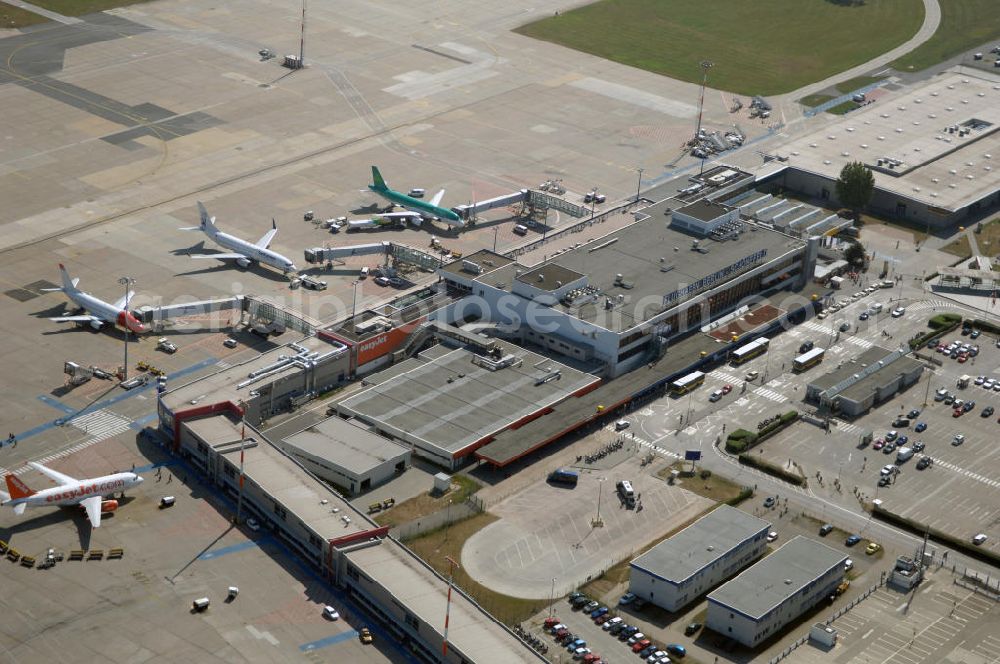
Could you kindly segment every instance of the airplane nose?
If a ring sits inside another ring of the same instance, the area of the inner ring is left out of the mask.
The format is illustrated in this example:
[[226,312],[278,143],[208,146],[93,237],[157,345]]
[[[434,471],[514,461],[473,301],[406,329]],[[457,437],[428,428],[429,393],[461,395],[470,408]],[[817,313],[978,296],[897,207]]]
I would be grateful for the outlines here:
[[135,475],[135,481],[138,483],[142,483],[144,480],[145,479],[138,475]]

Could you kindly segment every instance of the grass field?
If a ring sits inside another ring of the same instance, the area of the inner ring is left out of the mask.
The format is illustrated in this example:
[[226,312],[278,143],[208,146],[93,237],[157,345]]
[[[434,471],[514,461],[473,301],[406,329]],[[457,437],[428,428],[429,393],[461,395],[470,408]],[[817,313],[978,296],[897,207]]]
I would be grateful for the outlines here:
[[13,29],[44,22],[48,20],[38,15],[4,3],[0,3],[0,29]]
[[816,107],[835,98],[833,95],[825,94],[812,94],[814,95],[809,95],[800,99],[799,103],[808,107]]
[[835,87],[838,91],[844,94],[850,93],[871,84],[884,80],[884,77],[859,76],[847,80],[837,84]]
[[142,3],[149,0],[31,0],[32,4],[57,13],[69,16],[78,16],[123,6]]
[[911,38],[922,24],[924,14],[922,0],[870,0],[859,6],[842,6],[826,0],[769,0],[760,3],[743,0],[600,0],[592,4],[517,28],[519,33],[685,81],[701,82],[702,72],[698,63],[705,58],[715,62],[709,73],[710,87],[746,94],[772,95],[791,91],[867,61]]
[[942,247],[941,251],[951,254],[963,259],[971,257],[972,253],[971,247],[968,239],[963,232],[961,235],[950,243]]
[[892,63],[891,66],[900,71],[918,71],[934,65],[991,40],[1000,41],[1000,15],[997,0],[939,0],[942,13],[940,26],[932,38],[912,52]]
[[413,521],[437,511],[447,508],[449,502],[455,505],[462,503],[469,496],[478,491],[481,486],[478,482],[466,476],[457,474],[452,476],[452,489],[441,495],[433,495],[429,492],[419,495],[396,505],[387,511],[377,514],[373,519],[380,525],[392,527]]

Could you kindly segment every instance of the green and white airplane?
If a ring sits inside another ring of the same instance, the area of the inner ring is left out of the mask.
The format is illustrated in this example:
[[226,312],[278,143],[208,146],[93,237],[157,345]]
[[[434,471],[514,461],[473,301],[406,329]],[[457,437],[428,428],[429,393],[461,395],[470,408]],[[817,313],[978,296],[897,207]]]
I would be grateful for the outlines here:
[[388,213],[397,216],[405,215],[412,218],[417,226],[422,219],[439,220],[454,226],[464,227],[465,222],[455,211],[438,206],[446,190],[441,190],[427,202],[402,193],[389,188],[376,166],[372,166],[373,184],[368,185],[369,190],[388,201],[407,209],[410,213]]

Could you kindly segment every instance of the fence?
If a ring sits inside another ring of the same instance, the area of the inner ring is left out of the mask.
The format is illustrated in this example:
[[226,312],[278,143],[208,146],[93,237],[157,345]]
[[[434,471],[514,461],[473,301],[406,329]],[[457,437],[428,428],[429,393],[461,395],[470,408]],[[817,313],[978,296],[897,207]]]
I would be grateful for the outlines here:
[[954,580],[954,584],[973,591],[975,594],[981,594],[995,601],[1000,601],[1000,578],[996,577],[992,577],[987,574],[965,567],[959,576],[957,568],[953,566]]
[[453,504],[413,521],[395,527],[390,530],[390,535],[399,541],[406,541],[471,517],[483,511],[481,506],[472,500],[467,500],[460,503]]

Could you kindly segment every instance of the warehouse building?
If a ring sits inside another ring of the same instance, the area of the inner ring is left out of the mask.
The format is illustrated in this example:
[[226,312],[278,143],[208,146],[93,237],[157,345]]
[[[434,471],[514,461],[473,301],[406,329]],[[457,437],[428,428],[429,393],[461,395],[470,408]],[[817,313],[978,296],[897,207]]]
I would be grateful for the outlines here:
[[765,298],[783,290],[799,290],[813,277],[819,238],[804,241],[739,218],[737,209],[701,201],[674,211],[664,202],[645,209],[646,219],[591,240],[530,268],[486,249],[442,267],[438,273],[457,300],[430,315],[448,325],[476,321],[493,324],[499,334],[522,344],[532,343],[577,360],[600,362],[605,375],[615,377],[658,358],[670,343],[738,308],[750,298]]
[[[179,426],[180,454],[206,476],[207,480],[235,502],[239,500],[241,463],[243,469],[242,516],[256,519],[261,530],[291,547],[311,568],[340,589],[348,593],[386,628],[418,661],[447,664],[533,662],[541,664],[545,660],[466,595],[388,535],[388,527],[378,526],[294,459],[269,442],[261,432],[244,426],[229,414],[215,414],[182,421]],[[448,616],[447,653],[443,647],[446,612]]]
[[868,209],[885,216],[937,228],[952,226],[964,220],[978,218],[1000,206],[1000,80],[990,72],[963,70],[908,87],[908,92],[879,99],[844,116],[840,121],[797,139],[783,148],[786,161],[767,164],[757,173],[758,179],[830,204],[837,204],[835,183],[844,165],[858,160],[874,171],[876,189]]
[[847,558],[843,553],[807,537],[797,536],[776,551],[709,595],[706,626],[718,633],[751,648],[758,646],[819,602],[832,595],[844,576],[844,564]]
[[906,349],[891,350],[877,346],[873,346],[854,359],[844,362],[826,374],[819,375],[807,384],[806,401],[847,417],[857,417],[865,413],[873,407],[886,401],[918,381],[924,369],[924,364],[909,356]]
[[772,524],[728,505],[723,504],[691,525],[665,540],[632,561],[630,567],[629,590],[638,597],[672,612],[677,612],[760,557],[766,549],[766,536]]
[[281,448],[319,478],[336,486],[354,497],[390,480],[405,471],[410,465],[410,450],[372,431],[355,421],[349,421],[336,417],[331,417],[275,442]]

